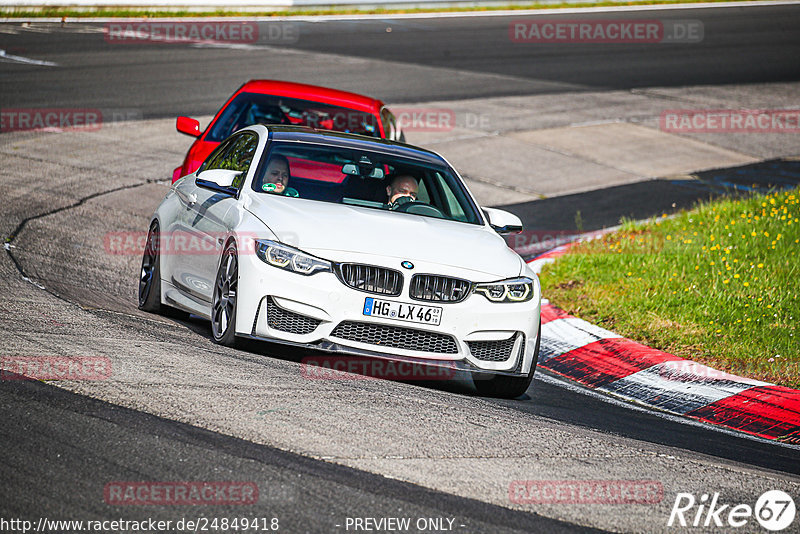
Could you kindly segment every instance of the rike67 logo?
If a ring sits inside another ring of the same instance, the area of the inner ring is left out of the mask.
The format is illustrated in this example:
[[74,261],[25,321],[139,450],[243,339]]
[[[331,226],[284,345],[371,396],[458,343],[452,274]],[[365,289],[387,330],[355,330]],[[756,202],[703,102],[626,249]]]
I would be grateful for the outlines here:
[[720,502],[719,493],[701,495],[698,500],[692,493],[678,493],[670,514],[667,526],[694,527],[731,527],[735,528],[750,527],[747,531],[752,532],[754,527],[751,522],[753,518],[765,529],[771,531],[781,531],[793,524],[796,513],[796,506],[791,496],[781,490],[771,490],[762,494],[757,500],[754,506],[747,504],[733,504]]

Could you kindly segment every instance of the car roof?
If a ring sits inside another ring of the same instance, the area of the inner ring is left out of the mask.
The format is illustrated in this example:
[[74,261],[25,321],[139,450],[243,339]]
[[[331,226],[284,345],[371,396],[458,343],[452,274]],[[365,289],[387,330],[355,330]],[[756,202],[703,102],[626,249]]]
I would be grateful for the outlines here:
[[269,125],[255,125],[247,128],[256,129],[260,127],[268,130],[271,140],[280,141],[313,143],[351,149],[361,149],[414,159],[431,164],[450,166],[439,154],[432,151],[395,141],[327,130],[321,130],[303,126]]
[[248,92],[288,97],[326,103],[363,111],[378,112],[384,103],[374,98],[358,94],[319,86],[275,80],[249,80],[236,93]]

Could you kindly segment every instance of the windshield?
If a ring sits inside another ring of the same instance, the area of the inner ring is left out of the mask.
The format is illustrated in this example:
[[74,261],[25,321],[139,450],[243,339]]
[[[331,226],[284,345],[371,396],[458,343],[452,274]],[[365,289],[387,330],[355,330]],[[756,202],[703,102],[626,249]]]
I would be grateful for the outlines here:
[[482,224],[478,210],[461,181],[450,168],[443,163],[439,166],[412,159],[363,150],[295,142],[273,142],[260,163],[253,180],[252,190],[264,194],[273,194],[319,201],[345,204],[477,224]]
[[227,106],[206,137],[207,141],[220,142],[239,129],[256,124],[275,124],[307,126],[321,129],[332,130],[374,137],[381,137],[377,123],[378,119],[371,113],[310,101],[253,93],[241,93]]

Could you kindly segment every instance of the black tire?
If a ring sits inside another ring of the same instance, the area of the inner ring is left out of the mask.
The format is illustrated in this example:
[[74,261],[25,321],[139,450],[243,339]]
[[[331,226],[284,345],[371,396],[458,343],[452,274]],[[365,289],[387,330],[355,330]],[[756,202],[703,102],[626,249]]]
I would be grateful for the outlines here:
[[530,371],[527,375],[519,377],[496,375],[490,377],[480,376],[476,377],[473,381],[478,393],[483,396],[511,399],[519,397],[527,391],[533,379],[538,360],[541,334],[541,323],[540,323],[536,346]]
[[230,241],[223,252],[215,281],[213,297],[211,318],[213,339],[215,343],[227,346],[235,346],[236,342],[235,330],[237,301],[238,279],[238,256],[235,242]]
[[157,222],[153,222],[148,233],[145,249],[143,253],[142,264],[140,272],[138,299],[138,306],[141,310],[153,313],[163,313],[161,301],[160,285],[160,236],[159,227]]

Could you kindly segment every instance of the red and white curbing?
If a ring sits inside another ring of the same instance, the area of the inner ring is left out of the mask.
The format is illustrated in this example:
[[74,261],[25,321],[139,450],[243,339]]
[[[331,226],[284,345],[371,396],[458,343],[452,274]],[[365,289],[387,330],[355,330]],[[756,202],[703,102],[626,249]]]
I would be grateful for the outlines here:
[[[726,373],[646,346],[572,316],[543,300],[542,311],[542,335],[538,367],[576,382],[588,388],[655,409],[743,432],[762,438],[800,445],[800,391]],[[552,250],[528,262],[538,274],[543,265],[566,253],[574,242]]]

